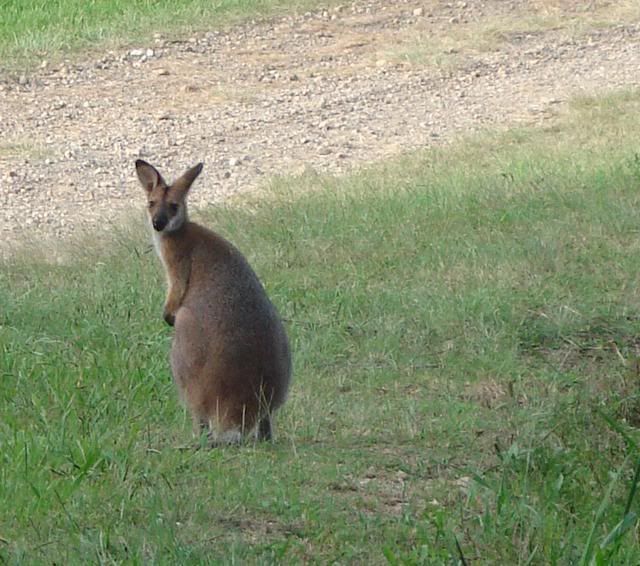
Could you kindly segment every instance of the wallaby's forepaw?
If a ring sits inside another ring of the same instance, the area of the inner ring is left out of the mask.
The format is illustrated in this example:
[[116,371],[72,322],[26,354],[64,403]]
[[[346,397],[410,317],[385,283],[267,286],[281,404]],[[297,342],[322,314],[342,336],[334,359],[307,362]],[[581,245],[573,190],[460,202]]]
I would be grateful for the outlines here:
[[175,314],[169,310],[165,309],[163,313],[163,317],[165,322],[170,326],[174,326],[175,322]]

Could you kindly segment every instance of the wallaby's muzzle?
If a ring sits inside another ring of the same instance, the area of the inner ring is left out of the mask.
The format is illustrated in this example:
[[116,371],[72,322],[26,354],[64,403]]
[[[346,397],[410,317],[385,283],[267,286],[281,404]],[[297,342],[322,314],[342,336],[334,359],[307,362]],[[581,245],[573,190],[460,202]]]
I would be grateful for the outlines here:
[[155,230],[159,232],[161,232],[166,226],[168,222],[168,217],[164,214],[159,214],[152,219],[152,225]]

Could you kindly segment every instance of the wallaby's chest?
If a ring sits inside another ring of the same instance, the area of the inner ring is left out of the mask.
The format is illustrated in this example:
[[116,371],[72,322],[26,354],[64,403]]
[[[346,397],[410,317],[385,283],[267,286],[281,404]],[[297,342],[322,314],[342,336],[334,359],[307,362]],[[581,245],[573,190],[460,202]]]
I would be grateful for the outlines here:
[[192,254],[186,242],[175,241],[174,239],[154,233],[153,236],[153,242],[155,250],[163,266],[169,285],[179,281],[185,286],[190,275],[192,260]]
[[160,234],[154,230],[152,233],[152,240],[155,252],[161,261],[166,272],[167,266],[165,258],[163,254],[162,245],[162,239]]

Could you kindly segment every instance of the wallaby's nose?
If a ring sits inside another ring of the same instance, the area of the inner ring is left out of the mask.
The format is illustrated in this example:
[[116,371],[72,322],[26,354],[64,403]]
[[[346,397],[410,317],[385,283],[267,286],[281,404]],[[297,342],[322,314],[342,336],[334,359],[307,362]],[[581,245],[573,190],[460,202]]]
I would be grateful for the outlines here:
[[154,218],[153,219],[152,224],[154,229],[159,232],[163,230],[167,224],[168,222],[168,218],[164,215],[160,215]]

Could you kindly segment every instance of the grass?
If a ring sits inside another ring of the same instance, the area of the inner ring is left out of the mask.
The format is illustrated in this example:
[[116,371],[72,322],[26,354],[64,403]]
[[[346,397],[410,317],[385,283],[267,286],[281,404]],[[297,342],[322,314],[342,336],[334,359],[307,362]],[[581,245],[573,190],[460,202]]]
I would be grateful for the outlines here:
[[161,0],[0,0],[0,68],[14,70],[23,67],[31,67],[43,60],[51,60],[83,51],[139,42],[149,41],[155,33],[160,32],[166,38],[194,31],[215,28],[243,19],[273,15],[284,10],[304,9],[314,5],[308,0],[185,0],[178,2]]
[[5,141],[0,141],[0,160],[7,157],[22,156],[27,156],[34,159],[44,159],[50,156],[51,152],[41,144],[35,143],[31,140],[24,138],[9,142]]
[[625,93],[602,99],[580,98],[554,127],[482,135],[452,147],[420,153],[340,179],[312,176],[274,180],[274,198],[206,211],[204,219],[244,249],[287,321],[295,355],[295,379],[289,402],[278,417],[276,444],[195,452],[176,449],[190,439],[190,421],[176,400],[166,358],[171,332],[162,322],[163,279],[143,229],[124,225],[107,246],[79,240],[73,261],[52,267],[33,254],[8,259],[0,272],[0,560],[4,563],[222,563],[523,564],[637,564],[640,560],[637,489],[640,454],[640,242],[637,215],[640,205],[640,93]]

